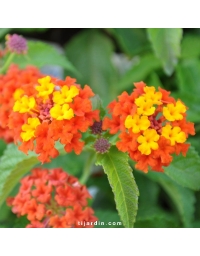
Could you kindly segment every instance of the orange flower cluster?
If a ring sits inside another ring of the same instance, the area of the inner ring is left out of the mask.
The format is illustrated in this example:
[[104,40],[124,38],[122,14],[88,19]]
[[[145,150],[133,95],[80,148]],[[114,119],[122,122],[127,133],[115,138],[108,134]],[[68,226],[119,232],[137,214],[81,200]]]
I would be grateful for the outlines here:
[[[88,205],[88,201],[91,197],[86,187],[79,183],[78,179],[64,172],[61,168],[57,168],[49,170],[47,169],[36,168],[32,170],[31,175],[27,176],[21,180],[21,185],[18,193],[15,197],[7,199],[7,204],[12,207],[12,210],[18,217],[26,215],[30,223],[25,227],[30,228],[45,228],[49,227],[58,228],[71,228],[94,227],[94,222],[98,219],[93,215],[94,211]],[[85,223],[87,224],[86,226],[82,225]]]
[[8,129],[8,123],[9,115],[13,107],[14,103],[13,95],[16,89],[21,88],[22,85],[26,86],[30,86],[33,87],[37,82],[37,81],[42,75],[39,70],[35,67],[27,67],[24,69],[20,69],[15,65],[11,65],[6,74],[4,75],[0,75],[0,138],[4,139],[7,142],[13,142],[14,135],[14,131]]
[[149,87],[143,82],[134,83],[135,87],[136,87],[130,95],[126,92],[124,92],[118,97],[118,101],[111,102],[108,107],[111,118],[106,117],[103,122],[103,129],[105,130],[110,129],[110,134],[115,134],[119,132],[119,136],[120,140],[115,144],[120,151],[128,152],[130,156],[136,163],[136,168],[147,173],[150,166],[153,171],[163,172],[163,166],[168,166],[173,159],[172,154],[176,153],[177,155],[181,153],[185,156],[190,144],[185,143],[189,134],[195,135],[194,124],[186,121],[186,107],[181,100],[176,100],[168,95],[171,93],[159,87],[158,93],[153,86]]
[[13,111],[11,113],[9,119],[9,127],[14,133],[14,138],[15,142],[22,142],[18,148],[27,154],[28,150],[35,151],[39,156],[38,158],[42,163],[50,161],[50,158],[54,158],[58,156],[59,152],[55,147],[55,142],[59,141],[63,145],[66,152],[68,153],[74,150],[76,154],[80,154],[84,145],[84,142],[80,140],[82,136],[82,133],[86,132],[89,127],[93,125],[94,121],[99,121],[99,110],[92,110],[92,103],[90,99],[94,94],[89,86],[86,85],[82,90],[79,84],[76,84],[76,79],[67,76],[64,81],[46,75],[45,77],[38,79],[37,83],[33,84],[21,84],[20,88],[16,90],[13,95],[14,99]]

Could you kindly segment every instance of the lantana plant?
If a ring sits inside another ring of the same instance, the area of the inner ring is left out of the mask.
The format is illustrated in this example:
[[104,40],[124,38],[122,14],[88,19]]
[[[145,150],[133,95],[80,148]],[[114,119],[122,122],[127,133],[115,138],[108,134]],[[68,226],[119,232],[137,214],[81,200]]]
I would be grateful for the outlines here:
[[[91,167],[94,163],[102,166],[107,176],[113,192],[117,209],[122,222],[125,227],[133,227],[137,213],[139,192],[129,163],[133,161],[136,169],[145,173],[152,172],[165,172],[165,168],[173,162],[174,156],[182,154],[182,158],[186,157],[190,145],[187,141],[189,135],[195,135],[194,123],[187,121],[187,107],[181,99],[176,99],[170,96],[170,92],[161,88],[157,89],[153,86],[149,86],[142,81],[133,81],[135,86],[131,93],[124,91],[104,109],[101,101],[89,85],[82,86],[77,83],[77,79],[67,76],[64,80],[53,76],[43,74],[36,66],[28,66],[22,69],[12,62],[15,55],[28,53],[26,39],[16,35],[7,35],[5,48],[1,55],[8,55],[5,63],[0,72],[0,137],[8,144],[7,149],[1,159],[2,170],[8,173],[0,191],[0,205],[7,197],[7,203],[18,217],[25,216],[29,222],[25,227],[40,228],[48,227],[59,228],[83,227],[84,222],[91,223],[86,227],[94,227],[94,222],[98,220],[89,204],[92,197],[84,185],[92,174]],[[45,163],[51,162],[60,155],[66,155],[73,152],[77,155],[77,160],[82,151],[90,153],[90,157],[86,159],[83,173],[80,179],[60,168],[48,169],[41,166]],[[19,191],[16,196],[8,197],[16,183],[20,183]],[[8,153],[14,151],[14,156]],[[34,167],[31,173],[26,174]]]

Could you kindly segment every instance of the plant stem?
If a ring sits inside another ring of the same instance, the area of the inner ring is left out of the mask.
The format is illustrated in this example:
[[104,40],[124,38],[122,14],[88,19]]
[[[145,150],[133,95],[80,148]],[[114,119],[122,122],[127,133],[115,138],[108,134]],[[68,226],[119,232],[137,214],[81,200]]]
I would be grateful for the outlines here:
[[90,175],[92,167],[94,163],[96,158],[96,154],[94,152],[90,152],[84,168],[83,173],[80,179],[80,183],[83,184],[85,184],[87,181]]
[[10,65],[15,55],[15,53],[11,53],[7,59],[4,65],[0,70],[0,74],[4,73],[8,68]]

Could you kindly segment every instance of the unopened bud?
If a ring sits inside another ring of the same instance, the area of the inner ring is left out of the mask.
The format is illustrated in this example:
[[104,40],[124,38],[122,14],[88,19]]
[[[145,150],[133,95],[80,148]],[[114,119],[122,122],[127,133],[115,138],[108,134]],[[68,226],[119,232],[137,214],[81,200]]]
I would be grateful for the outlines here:
[[111,145],[107,139],[103,138],[98,138],[100,139],[97,139],[94,145],[95,150],[99,153],[103,154],[107,152],[108,152],[109,149]]

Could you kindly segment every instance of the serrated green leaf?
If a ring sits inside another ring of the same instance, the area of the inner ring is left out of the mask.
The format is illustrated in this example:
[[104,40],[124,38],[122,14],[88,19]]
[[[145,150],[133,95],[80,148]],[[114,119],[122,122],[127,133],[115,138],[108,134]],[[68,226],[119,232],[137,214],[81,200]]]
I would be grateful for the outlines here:
[[187,153],[186,157],[181,156],[183,155],[175,156],[174,157],[173,161],[168,167],[164,168],[165,172],[171,179],[175,181],[182,186],[185,187],[195,190],[199,190],[200,188],[200,157],[196,151],[191,145]]
[[133,227],[135,220],[137,212],[138,206],[138,198],[139,192],[132,173],[132,170],[128,163],[128,158],[127,154],[118,151],[116,147],[111,147],[110,152],[100,155],[99,153],[97,160],[97,164],[102,165],[104,170],[108,177],[109,182],[114,194],[117,209],[124,226],[128,228]]
[[145,81],[145,79],[151,72],[160,68],[161,66],[160,62],[159,61],[156,57],[151,54],[148,54],[138,59],[138,62],[133,64],[133,65],[123,76],[119,81],[117,85],[117,89],[119,93],[127,89],[128,89],[131,85],[132,87],[134,82]]
[[67,58],[56,49],[53,45],[47,44],[43,42],[37,41],[28,41],[28,51],[27,55],[23,56],[24,55],[19,55],[15,56],[13,62],[18,64],[21,68],[23,68],[28,65],[34,65],[40,68],[46,65],[51,65],[63,67],[65,69],[74,73],[75,74],[77,74],[77,71]]
[[112,63],[111,59],[113,52],[113,45],[111,40],[103,34],[98,31],[93,29],[88,29],[90,30],[85,30],[73,38],[66,46],[66,54],[69,59],[81,74],[81,76],[78,81],[82,84],[88,84],[94,90],[95,94],[99,94],[102,99],[104,99],[104,104],[106,104],[112,99],[116,96],[116,89],[117,73]]
[[13,144],[9,144],[4,152],[3,156],[0,159],[0,207],[9,194],[22,177],[35,165],[39,162],[36,155],[34,153],[30,152],[28,156],[23,153],[17,149],[17,147]]
[[123,51],[130,56],[133,56],[149,49],[150,49],[150,45],[147,39],[146,32],[145,34],[145,29],[133,28],[109,28],[111,29],[107,29],[116,39],[119,45],[119,46],[122,50]]
[[178,61],[178,57],[180,56],[180,45],[182,37],[182,29],[180,28],[148,28],[147,31],[153,49],[156,55],[160,60],[163,66],[164,70],[167,75],[171,75],[173,72],[176,65]]
[[149,178],[159,183],[170,197],[172,201],[177,209],[179,213],[183,223],[185,227],[191,227],[191,225],[194,215],[195,207],[194,209],[195,199],[194,192],[187,188],[185,188],[179,185],[168,177],[163,173],[149,172],[147,175]]

